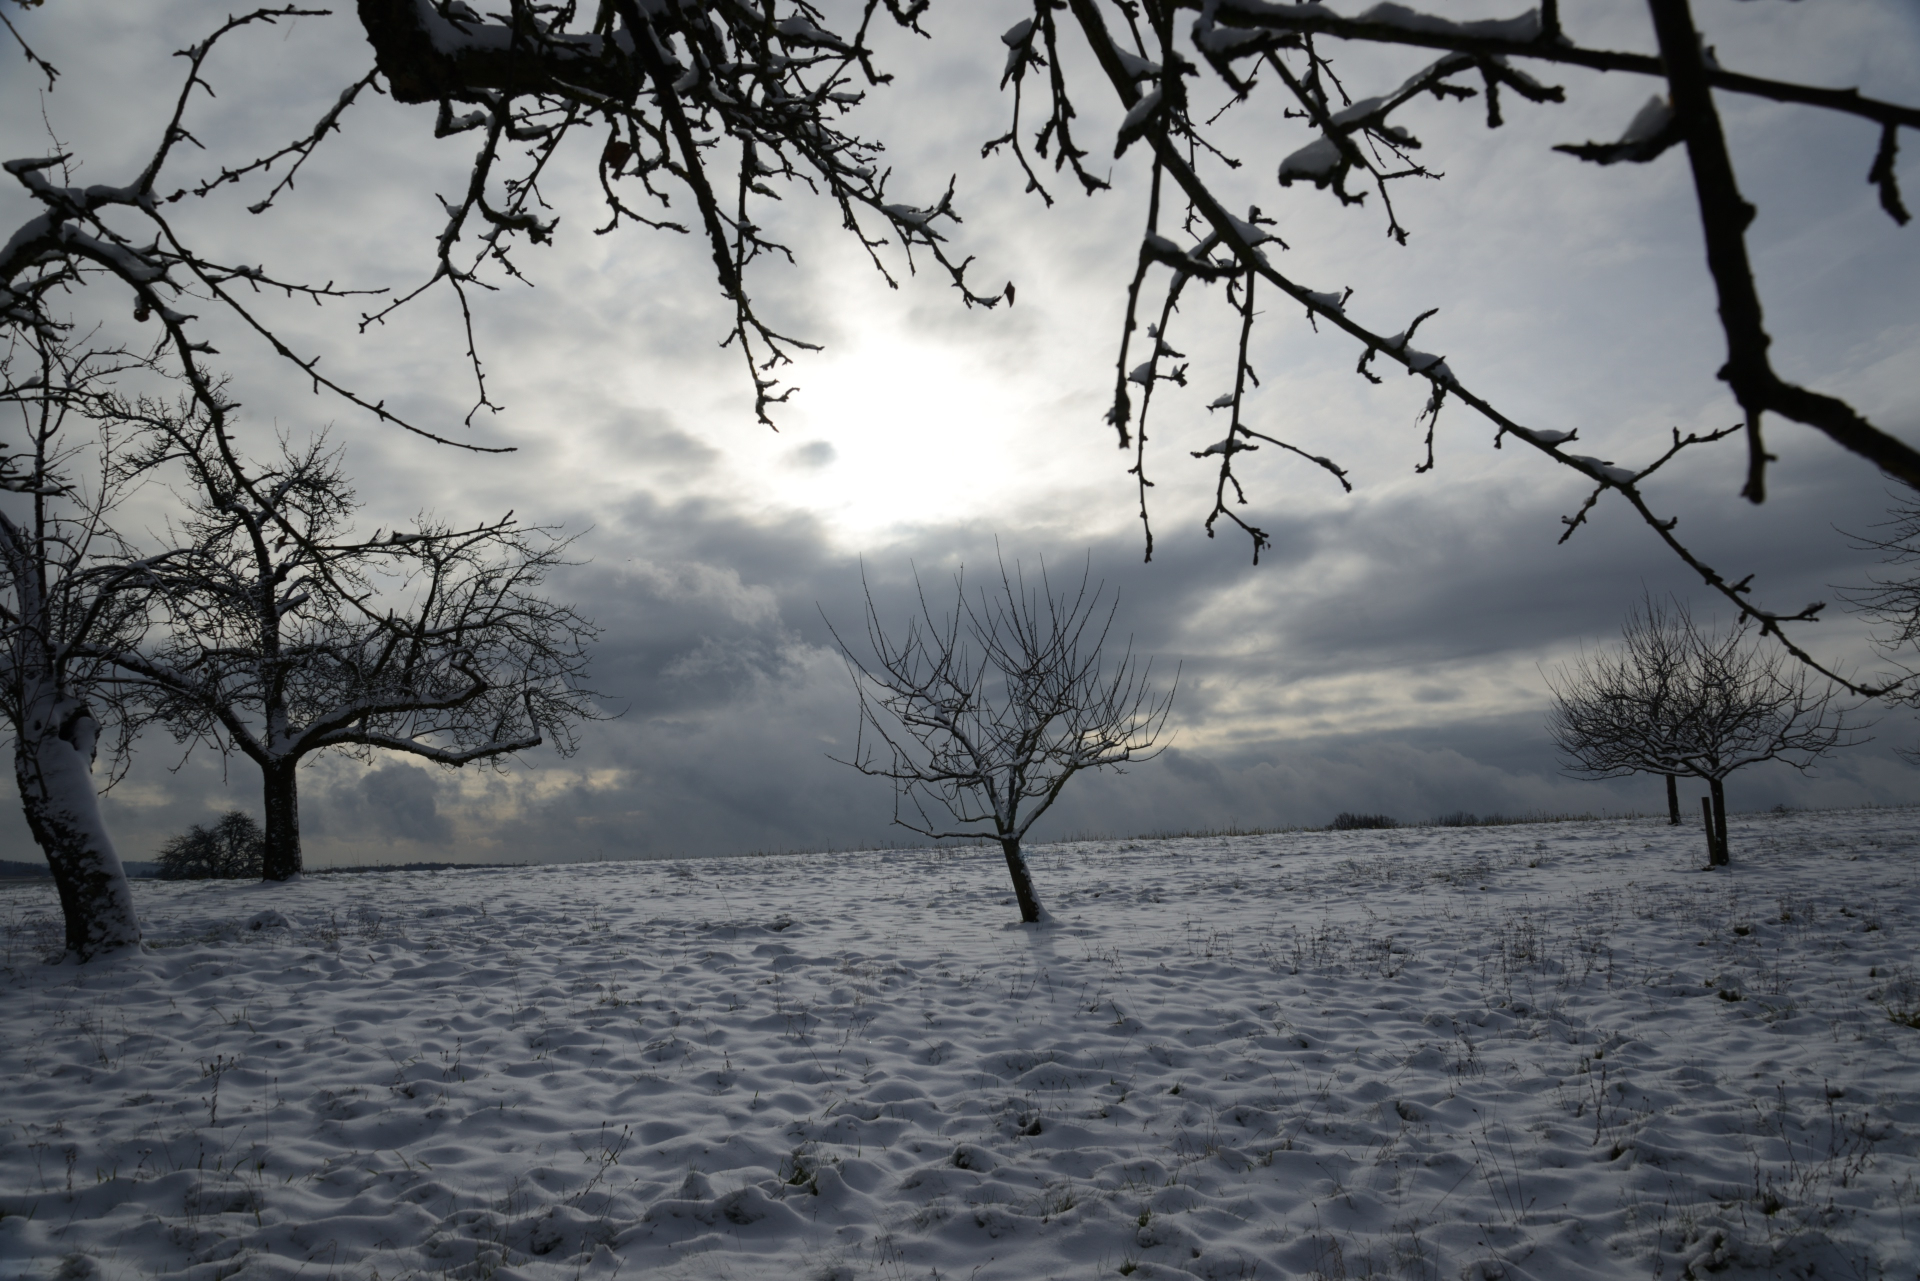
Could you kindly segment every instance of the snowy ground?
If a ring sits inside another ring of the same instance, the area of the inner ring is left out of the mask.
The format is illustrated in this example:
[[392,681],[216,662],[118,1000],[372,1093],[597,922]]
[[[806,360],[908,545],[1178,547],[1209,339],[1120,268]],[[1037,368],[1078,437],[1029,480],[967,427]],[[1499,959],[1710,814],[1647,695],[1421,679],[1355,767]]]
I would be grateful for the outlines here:
[[113,965],[44,967],[35,955],[59,937],[46,887],[1,887],[0,1277],[396,1278],[1079,1278],[1920,1276],[1920,868],[1915,810],[1736,818],[1731,874],[1702,873],[1703,839],[1652,821],[1084,844],[1036,850],[1036,879],[1060,923],[1044,930],[1014,928],[998,853],[898,853],[315,878],[290,887],[141,883],[136,890],[151,950]]

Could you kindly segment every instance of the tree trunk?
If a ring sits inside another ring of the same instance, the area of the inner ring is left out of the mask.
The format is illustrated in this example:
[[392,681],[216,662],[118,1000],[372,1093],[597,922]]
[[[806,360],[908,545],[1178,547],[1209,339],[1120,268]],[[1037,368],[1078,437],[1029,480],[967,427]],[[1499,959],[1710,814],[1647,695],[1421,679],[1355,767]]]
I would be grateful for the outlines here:
[[1001,842],[1021,914],[1023,923],[1038,923],[1041,918],[1041,908],[1034,890],[1018,838],[1001,838]]
[[91,776],[93,738],[97,728],[84,706],[66,699],[67,708],[48,698],[43,708],[29,708],[16,736],[15,767],[18,791],[29,828],[47,858],[62,906],[67,953],[82,962],[140,942],[140,930],[125,872],[105,828]]
[[1677,826],[1681,825],[1682,819],[1676,775],[1666,774],[1665,779],[1667,799],[1670,816],[1670,825]]
[[262,865],[263,880],[285,881],[301,874],[303,869],[297,799],[297,775],[298,759],[263,766],[264,786],[264,843]]
[[1714,831],[1716,854],[1713,861],[1716,866],[1726,866],[1730,864],[1723,779],[1712,777],[1709,781],[1712,797]]
[[1703,829],[1707,845],[1709,866],[1718,866],[1720,862],[1718,844],[1714,828],[1712,807],[1710,798],[1702,795],[1701,802],[1703,821]]

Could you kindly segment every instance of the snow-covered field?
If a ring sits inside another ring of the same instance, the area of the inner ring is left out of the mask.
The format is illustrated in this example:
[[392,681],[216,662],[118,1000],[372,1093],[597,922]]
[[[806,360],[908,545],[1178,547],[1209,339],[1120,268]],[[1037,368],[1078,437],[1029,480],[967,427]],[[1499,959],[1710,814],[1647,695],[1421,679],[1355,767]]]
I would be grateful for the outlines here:
[[1036,877],[1058,924],[1015,927],[998,852],[892,853],[313,878],[289,887],[140,883],[148,954],[84,968],[37,963],[58,937],[50,889],[0,887],[4,977],[0,1121],[0,1277],[698,1278],[1493,1277],[1912,1277],[1920,1273],[1920,869],[1915,810],[1736,818],[1731,874],[1701,873],[1702,837],[1652,821],[1077,844],[1035,850]]

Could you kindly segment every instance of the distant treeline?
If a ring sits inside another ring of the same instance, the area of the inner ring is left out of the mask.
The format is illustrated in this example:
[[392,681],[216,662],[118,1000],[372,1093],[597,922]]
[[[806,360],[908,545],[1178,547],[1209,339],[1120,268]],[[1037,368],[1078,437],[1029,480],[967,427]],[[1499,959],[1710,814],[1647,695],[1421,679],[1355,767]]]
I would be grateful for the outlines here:
[[1478,815],[1464,811],[1456,811],[1421,822],[1404,824],[1390,816],[1382,814],[1358,814],[1343,812],[1336,817],[1326,830],[1332,831],[1432,827],[1490,827],[1609,820],[1638,819],[1652,816],[1635,811],[1614,814],[1537,812],[1517,815],[1494,814]]

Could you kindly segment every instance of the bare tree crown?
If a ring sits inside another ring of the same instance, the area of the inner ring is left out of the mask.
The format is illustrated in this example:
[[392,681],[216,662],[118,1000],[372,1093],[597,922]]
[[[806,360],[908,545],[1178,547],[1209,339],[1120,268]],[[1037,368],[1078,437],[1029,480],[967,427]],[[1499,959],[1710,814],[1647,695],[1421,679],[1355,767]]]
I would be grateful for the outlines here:
[[1043,566],[1036,585],[1002,562],[997,585],[968,596],[963,575],[955,575],[953,607],[937,613],[916,578],[919,606],[902,631],[888,632],[869,590],[866,599],[867,653],[840,643],[860,696],[861,734],[850,766],[895,783],[897,823],[931,839],[983,837],[1019,842],[1075,774],[1087,769],[1116,769],[1157,756],[1174,694],[1154,691],[1149,662],[1137,662],[1129,641],[1116,662],[1104,654],[1118,605],[1083,573],[1077,586],[1055,593]]
[[1682,603],[1648,599],[1628,616],[1619,647],[1587,655],[1548,676],[1553,698],[1548,729],[1573,771],[1600,779],[1644,772],[1722,780],[1734,770],[1776,759],[1804,772],[1834,750],[1860,742],[1834,687],[1793,663],[1782,652],[1756,645],[1752,627],[1742,624],[1720,631],[1700,629]]
[[284,444],[278,462],[245,468],[255,482],[243,491],[211,424],[191,412],[155,417],[158,454],[183,462],[191,481],[179,540],[191,549],[155,575],[172,626],[158,647],[115,657],[146,682],[177,733],[239,750],[264,763],[331,747],[359,754],[385,748],[449,765],[492,760],[550,741],[565,754],[574,750],[576,724],[601,716],[583,682],[594,626],[571,607],[548,599],[541,587],[566,558],[571,541],[550,528],[524,524],[512,518],[461,528],[424,516],[412,527],[357,535],[351,525],[359,507],[334,451],[318,440],[300,449]]
[[[1899,687],[1898,701],[1910,707],[1920,707],[1920,688],[1916,688],[1916,650],[1920,650],[1920,576],[1913,567],[1920,563],[1920,501],[1905,493],[1897,495],[1886,520],[1875,526],[1872,534],[1854,535],[1856,549],[1880,552],[1884,563],[1897,568],[1870,576],[1867,587],[1842,593],[1849,606],[1883,629],[1874,638],[1881,655],[1898,666],[1906,680],[1885,682]],[[1910,762],[1920,763],[1920,748],[1895,749]]]

